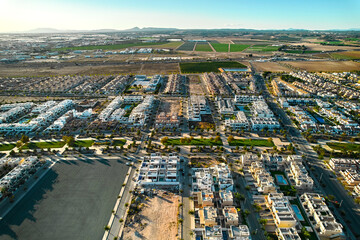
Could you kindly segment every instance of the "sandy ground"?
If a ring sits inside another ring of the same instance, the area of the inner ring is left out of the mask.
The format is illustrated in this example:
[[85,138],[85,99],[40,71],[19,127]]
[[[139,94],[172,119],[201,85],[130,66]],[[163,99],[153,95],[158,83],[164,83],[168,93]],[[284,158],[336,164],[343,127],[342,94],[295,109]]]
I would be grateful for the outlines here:
[[146,202],[144,207],[138,215],[136,221],[133,222],[125,227],[123,237],[122,239],[127,240],[145,239],[154,240],[168,240],[177,239],[177,221],[178,201],[179,197],[176,195],[163,195],[160,194],[151,198]]
[[292,71],[290,69],[280,65],[276,62],[252,62],[253,66],[255,67],[257,71],[263,71],[280,72],[288,72]]
[[160,106],[159,112],[165,112],[167,114],[175,114],[173,113],[179,114],[180,109],[180,105],[179,103],[180,99],[163,99]]
[[348,51],[346,52],[340,52],[336,53],[339,54],[352,57],[360,58],[360,51]]
[[344,50],[352,50],[359,49],[360,51],[360,47],[352,46],[337,46],[323,45],[315,43],[303,42],[299,42],[301,43],[292,43],[288,45],[304,45],[309,49],[307,50],[320,51],[327,51]]
[[189,84],[190,94],[201,95],[205,94],[204,93],[202,85],[202,83],[199,76],[197,75],[189,75]]
[[151,75],[160,74],[166,74],[179,73],[179,64],[177,63],[146,63],[145,65],[144,63],[141,69],[141,74]]
[[289,64],[297,68],[308,71],[325,71],[340,72],[347,71],[360,70],[360,63],[351,61],[315,61],[317,62],[311,61],[305,61],[303,62],[285,62],[283,63]]
[[115,65],[85,66],[63,66],[59,65],[54,68],[46,67],[31,67],[31,64],[27,67],[12,65],[0,65],[0,77],[23,76],[41,76],[64,75],[81,74],[85,75],[90,74],[141,74],[149,75],[160,74],[169,74],[179,72],[179,68],[177,63],[147,63],[145,64],[137,64]]

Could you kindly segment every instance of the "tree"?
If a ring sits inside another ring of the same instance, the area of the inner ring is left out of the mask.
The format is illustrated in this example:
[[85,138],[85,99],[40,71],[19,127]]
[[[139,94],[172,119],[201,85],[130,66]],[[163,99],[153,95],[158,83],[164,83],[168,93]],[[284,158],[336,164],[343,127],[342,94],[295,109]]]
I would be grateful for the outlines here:
[[220,136],[216,136],[214,140],[215,142],[219,142],[220,140]]
[[234,137],[231,135],[230,135],[227,140],[229,143],[233,141],[234,141]]
[[21,142],[25,144],[29,142],[29,137],[25,135],[22,135],[21,139],[20,140]]
[[266,224],[268,220],[266,219],[261,218],[260,220],[259,218],[259,223],[263,225],[267,225]]
[[74,137],[72,136],[63,136],[62,139],[68,146],[73,146],[75,141]]
[[164,137],[161,139],[161,143],[164,145],[166,145],[169,139],[167,138],[169,137]]
[[18,148],[20,148],[23,144],[23,142],[21,141],[17,141],[16,146]]
[[308,239],[309,239],[311,235],[310,234],[306,229],[305,227],[302,227],[301,232],[304,237]]

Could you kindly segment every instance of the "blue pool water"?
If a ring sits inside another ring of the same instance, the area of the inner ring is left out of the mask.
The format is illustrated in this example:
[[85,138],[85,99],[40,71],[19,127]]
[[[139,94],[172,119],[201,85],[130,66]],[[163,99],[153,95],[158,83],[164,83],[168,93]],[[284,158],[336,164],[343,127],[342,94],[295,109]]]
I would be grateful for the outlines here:
[[124,110],[127,110],[131,108],[131,105],[126,105],[124,108]]
[[246,68],[223,68],[224,71],[229,72],[235,72],[248,71],[248,69]]
[[25,118],[23,119],[22,119],[17,123],[21,123],[19,124],[27,122],[29,119]]
[[285,185],[287,185],[288,184],[286,179],[285,179],[283,175],[275,175],[276,179],[278,184]]
[[241,111],[245,111],[244,106],[238,105],[236,105],[236,108]]
[[325,123],[324,119],[320,117],[316,116],[315,115],[316,120],[320,123],[322,124]]
[[294,211],[294,212],[297,217],[299,221],[304,221],[304,219],[298,206],[296,205],[292,205],[292,207]]

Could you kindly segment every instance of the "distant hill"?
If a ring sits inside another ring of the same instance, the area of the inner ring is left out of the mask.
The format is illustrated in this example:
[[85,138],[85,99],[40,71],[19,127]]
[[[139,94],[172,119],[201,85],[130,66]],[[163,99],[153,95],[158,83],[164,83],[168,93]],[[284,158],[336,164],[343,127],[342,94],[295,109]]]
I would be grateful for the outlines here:
[[169,31],[180,30],[176,28],[164,28],[148,27],[143,28],[135,27],[130,29],[124,30],[122,31],[130,31],[143,32],[160,31]]
[[318,31],[322,32],[331,31],[337,31],[341,32],[350,31],[360,31],[360,28],[341,29],[319,30],[295,29],[296,28],[282,29],[265,29],[261,30],[253,29],[233,29],[229,28],[215,29],[190,29],[168,28],[146,27],[142,28],[136,27],[131,28],[123,30],[111,29],[105,29],[83,30],[61,30],[53,28],[38,28],[27,31],[19,32],[12,32],[15,33],[31,33],[35,34],[46,33],[52,34],[50,33],[100,33],[123,32],[159,32],[180,31],[178,30],[185,31],[206,31],[210,32],[214,31],[229,32],[235,31],[244,32],[268,32],[272,31],[277,32],[289,32]]
[[37,29],[33,29],[26,32],[27,33],[57,33],[61,32],[60,30],[52,28],[35,28]]

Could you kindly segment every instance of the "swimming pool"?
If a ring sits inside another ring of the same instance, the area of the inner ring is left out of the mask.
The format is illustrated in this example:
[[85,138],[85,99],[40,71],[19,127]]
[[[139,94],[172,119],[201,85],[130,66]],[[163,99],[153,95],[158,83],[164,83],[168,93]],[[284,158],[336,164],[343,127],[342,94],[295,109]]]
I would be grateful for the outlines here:
[[286,179],[285,179],[283,175],[275,175],[277,182],[279,185],[288,185],[288,183]]
[[237,110],[244,111],[245,111],[245,110],[244,106],[240,105],[235,105],[237,109]]
[[241,72],[239,71],[245,72],[243,71],[248,71],[248,69],[246,68],[223,68],[224,71],[229,72]]
[[299,221],[304,221],[304,219],[298,206],[296,205],[292,205],[292,207],[294,211],[294,212],[297,217]]
[[28,122],[30,119],[24,118],[22,119],[17,123],[21,123],[20,124]]
[[127,110],[131,108],[131,105],[124,105],[126,106],[122,109]]

